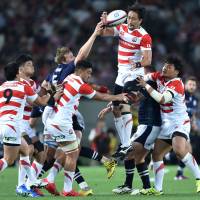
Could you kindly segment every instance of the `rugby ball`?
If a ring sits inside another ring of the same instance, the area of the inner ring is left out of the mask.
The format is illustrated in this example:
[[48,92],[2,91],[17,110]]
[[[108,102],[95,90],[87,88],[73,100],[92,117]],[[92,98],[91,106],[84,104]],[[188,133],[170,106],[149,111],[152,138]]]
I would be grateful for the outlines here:
[[121,10],[115,10],[111,12],[110,12],[107,17],[107,26],[110,27],[116,26],[125,22],[127,17],[127,13],[125,11]]

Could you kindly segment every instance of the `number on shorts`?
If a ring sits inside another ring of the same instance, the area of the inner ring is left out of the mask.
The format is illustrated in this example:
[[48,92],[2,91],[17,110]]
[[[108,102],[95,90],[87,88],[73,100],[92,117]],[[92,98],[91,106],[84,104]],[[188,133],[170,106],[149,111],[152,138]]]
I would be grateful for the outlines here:
[[6,97],[6,102],[4,103],[8,104],[9,103],[11,98],[13,95],[13,91],[10,89],[6,89],[3,94],[4,96],[5,99]]

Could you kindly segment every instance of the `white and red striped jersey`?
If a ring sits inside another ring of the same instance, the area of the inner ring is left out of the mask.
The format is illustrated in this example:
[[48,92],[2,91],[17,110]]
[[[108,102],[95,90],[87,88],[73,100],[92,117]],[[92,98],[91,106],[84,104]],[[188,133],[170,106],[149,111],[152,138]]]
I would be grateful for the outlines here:
[[150,73],[150,77],[152,80],[157,82],[157,88],[158,92],[163,93],[166,91],[170,91],[172,95],[172,101],[168,103],[163,104],[159,105],[161,106],[161,112],[162,120],[170,120],[176,122],[184,122],[186,123],[190,121],[189,118],[187,111],[187,108],[185,102],[185,96],[184,85],[181,79],[179,78],[175,78],[165,82],[164,78],[161,74],[160,72]]
[[[31,79],[29,80],[21,79],[20,81],[25,84],[29,85],[33,90],[35,93],[38,93],[40,89],[39,85],[38,87],[35,81]],[[24,113],[23,118],[25,121],[28,121],[30,118],[32,110],[32,105],[29,104],[31,103],[26,102],[24,109]]]
[[64,79],[63,84],[64,89],[63,94],[60,99],[56,104],[54,108],[54,112],[51,118],[52,122],[56,124],[64,125],[68,124],[72,124],[72,117],[78,109],[80,97],[82,96],[86,97],[90,99],[96,94],[96,91],[89,85],[83,82],[83,81],[80,77],[75,75],[76,74],[71,74]]
[[152,42],[152,40],[149,34],[141,27],[139,29],[135,29],[132,31],[129,30],[127,24],[122,24],[115,27],[114,28],[114,35],[119,37],[118,54],[118,64],[119,72],[123,72],[127,70],[127,69],[131,69],[131,66],[130,61],[134,62],[134,63],[143,61],[142,60],[142,51],[145,50],[151,50]]
[[9,120],[15,121],[22,120],[23,118],[24,109],[26,101],[27,100],[31,102],[35,101],[38,96],[29,85],[23,83],[19,81],[5,81],[0,87],[0,122],[3,121],[11,121]]

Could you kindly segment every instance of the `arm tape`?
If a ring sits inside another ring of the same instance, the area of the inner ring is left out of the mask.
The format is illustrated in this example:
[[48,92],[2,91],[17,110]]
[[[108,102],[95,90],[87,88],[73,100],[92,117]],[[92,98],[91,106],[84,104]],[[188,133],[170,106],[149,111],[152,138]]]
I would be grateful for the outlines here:
[[146,84],[145,87],[148,92],[150,95],[156,102],[161,103],[167,103],[171,101],[172,99],[172,94],[168,91],[166,91],[162,94],[157,91],[154,89],[148,84]]

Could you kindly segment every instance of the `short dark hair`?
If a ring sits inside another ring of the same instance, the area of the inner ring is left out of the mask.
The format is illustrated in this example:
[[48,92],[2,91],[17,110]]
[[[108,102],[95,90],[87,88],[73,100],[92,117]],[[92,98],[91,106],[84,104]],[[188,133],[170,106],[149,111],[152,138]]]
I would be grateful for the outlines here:
[[24,63],[28,61],[32,61],[33,60],[31,55],[27,54],[22,54],[16,58],[16,63],[20,66],[24,64]]
[[79,60],[76,64],[75,70],[82,69],[84,69],[93,68],[92,64],[88,61],[86,60]]
[[183,64],[181,58],[176,55],[168,55],[166,58],[165,62],[169,64],[173,64],[175,68],[175,69],[179,71],[179,76],[182,76],[183,70]]
[[137,13],[138,15],[139,19],[144,19],[145,15],[145,11],[146,12],[144,7],[137,3],[134,4],[128,7],[128,12],[132,11]]
[[194,76],[189,76],[186,80],[187,83],[189,80],[196,82],[197,82],[197,78]]
[[11,81],[15,79],[17,74],[18,74],[19,70],[19,65],[15,62],[11,62],[9,63],[4,67],[4,71],[5,75],[7,81]]

